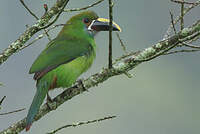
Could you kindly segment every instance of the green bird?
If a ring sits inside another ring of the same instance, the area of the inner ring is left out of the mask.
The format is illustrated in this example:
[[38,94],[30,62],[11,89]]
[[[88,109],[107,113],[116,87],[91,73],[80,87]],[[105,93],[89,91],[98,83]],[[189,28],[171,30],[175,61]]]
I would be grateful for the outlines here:
[[[56,38],[49,42],[46,47],[37,58],[31,67],[29,72],[30,74],[35,73],[34,78],[37,82],[36,84],[37,90],[27,115],[26,124],[26,130],[27,132],[30,128],[35,116],[37,113],[43,101],[49,90],[62,87],[68,87],[72,85],[77,79],[80,75],[89,69],[93,62],[95,58],[96,54],[96,45],[94,37],[99,31],[109,31],[109,19],[99,18],[95,12],[91,11],[86,11],[72,17],[64,26]],[[112,26],[113,31],[121,31],[120,27],[114,22]]]

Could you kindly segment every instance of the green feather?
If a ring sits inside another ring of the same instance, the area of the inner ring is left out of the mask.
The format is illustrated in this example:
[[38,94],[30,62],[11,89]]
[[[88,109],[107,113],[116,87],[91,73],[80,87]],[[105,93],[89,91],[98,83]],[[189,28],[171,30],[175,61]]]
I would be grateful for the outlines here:
[[70,62],[78,57],[85,55],[90,55],[91,51],[94,51],[94,48],[90,45],[93,44],[94,46],[94,43],[91,38],[91,40],[90,42],[84,39],[78,38],[80,39],[74,38],[70,38],[70,36],[66,36],[65,38],[57,38],[50,42],[46,49],[44,49],[37,59],[36,59],[31,68],[29,72],[30,73],[34,73],[40,71],[41,71],[46,68],[54,66],[56,67],[59,65]]
[[[86,31],[86,27],[82,20],[85,16],[92,20],[98,17],[94,12],[88,11],[79,14],[71,18],[63,28],[56,38],[50,42],[47,46],[41,53],[35,61],[31,67],[29,73],[42,74],[41,77],[37,77],[37,90],[27,116],[26,126],[26,130],[28,130],[33,121],[33,120],[39,109],[48,91],[53,88],[68,87],[72,85],[81,74],[89,69],[93,62],[95,58],[96,54],[95,49],[96,51],[96,45],[93,36]],[[53,87],[50,86],[53,84]],[[56,77],[56,82],[55,80]]]
[[41,82],[38,82],[36,86],[37,86],[36,94],[35,95],[31,105],[29,109],[26,121],[26,131],[28,131],[29,130],[32,123],[34,119],[34,118],[38,111],[48,91],[48,88],[49,84],[48,86],[47,82],[43,81],[39,81]]

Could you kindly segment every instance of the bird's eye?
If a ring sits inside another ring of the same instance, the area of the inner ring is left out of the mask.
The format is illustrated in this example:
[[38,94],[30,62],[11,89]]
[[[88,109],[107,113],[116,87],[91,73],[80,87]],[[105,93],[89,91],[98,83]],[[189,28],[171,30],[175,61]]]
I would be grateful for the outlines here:
[[90,22],[89,18],[85,18],[84,17],[83,22],[87,24],[88,23]]

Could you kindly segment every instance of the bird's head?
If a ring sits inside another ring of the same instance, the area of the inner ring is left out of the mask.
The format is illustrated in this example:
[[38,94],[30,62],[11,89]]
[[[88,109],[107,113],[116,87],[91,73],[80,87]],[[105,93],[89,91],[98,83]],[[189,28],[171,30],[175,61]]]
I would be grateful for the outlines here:
[[[91,35],[93,36],[100,31],[109,31],[109,20],[104,18],[99,18],[97,14],[95,12],[91,11],[84,11],[86,12],[81,12],[81,13],[74,16],[67,22],[67,25],[73,29],[73,30],[78,29],[76,30],[81,30],[85,31]],[[112,27],[113,29],[111,30],[116,31],[121,31],[121,28],[114,22],[113,21]]]

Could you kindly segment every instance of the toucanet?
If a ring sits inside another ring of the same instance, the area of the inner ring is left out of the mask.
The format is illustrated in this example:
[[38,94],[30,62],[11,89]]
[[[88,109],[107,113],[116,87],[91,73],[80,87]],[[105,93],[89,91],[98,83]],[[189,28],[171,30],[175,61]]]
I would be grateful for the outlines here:
[[[30,128],[35,116],[38,112],[38,111],[46,96],[49,90],[62,87],[68,87],[72,85],[77,79],[80,75],[89,69],[93,62],[95,58],[96,54],[96,44],[94,38],[96,34],[100,31],[109,31],[109,19],[99,18],[95,12],[91,11],[86,11],[78,14],[70,18],[66,23],[56,38],[49,42],[44,50],[40,54],[34,62],[31,67],[29,72],[30,74],[34,73],[34,78],[37,82],[36,85],[37,89],[28,113],[26,120],[26,130],[27,132]],[[121,31],[120,27],[115,23],[113,21],[112,28],[113,31]]]

